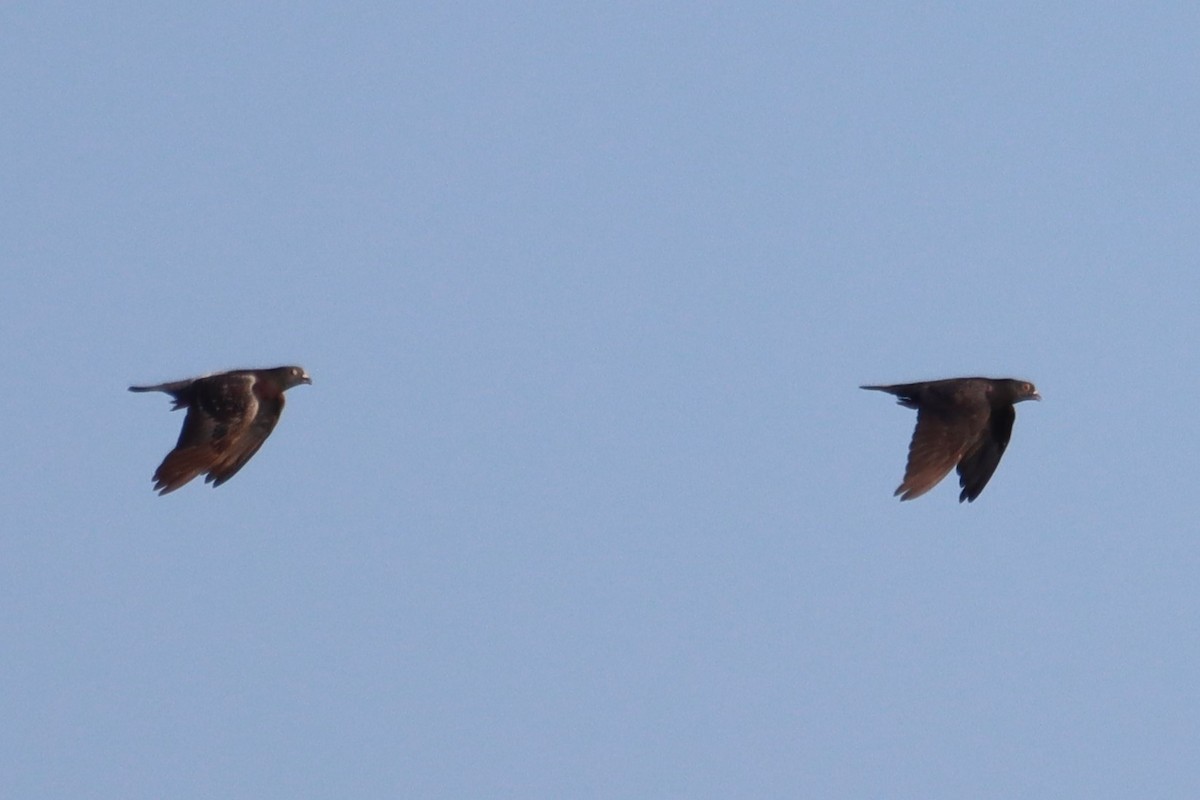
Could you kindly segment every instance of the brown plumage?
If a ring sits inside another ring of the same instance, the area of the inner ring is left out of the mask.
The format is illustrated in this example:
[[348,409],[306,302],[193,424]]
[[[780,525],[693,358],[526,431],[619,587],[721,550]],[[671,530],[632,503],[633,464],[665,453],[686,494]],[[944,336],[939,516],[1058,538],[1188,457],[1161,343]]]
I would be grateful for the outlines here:
[[911,441],[904,479],[895,492],[903,500],[913,499],[930,490],[956,466],[962,490],[958,500],[975,501],[995,471],[1009,441],[1015,417],[1014,404],[1023,400],[1041,400],[1033,383],[1013,379],[957,378],[934,381],[892,385],[869,385],[860,388],[887,392],[897,396],[900,405],[918,410],[917,424]]
[[135,392],[164,391],[174,398],[173,410],[187,407],[187,414],[176,446],[165,458],[154,474],[154,488],[161,494],[172,492],[199,475],[207,473],[204,480],[218,487],[239,471],[258,450],[277,424],[285,403],[283,393],[296,385],[312,383],[303,368],[294,365],[269,369],[231,371],[151,386],[130,386],[129,390]]

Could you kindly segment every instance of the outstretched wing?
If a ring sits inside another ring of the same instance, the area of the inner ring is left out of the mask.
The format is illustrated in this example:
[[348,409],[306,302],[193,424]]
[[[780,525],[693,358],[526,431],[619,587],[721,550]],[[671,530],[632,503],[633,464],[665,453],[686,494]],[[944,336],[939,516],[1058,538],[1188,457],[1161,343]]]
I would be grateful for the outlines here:
[[962,488],[959,500],[971,502],[978,497],[994,473],[1010,439],[1015,417],[1015,411],[1012,406],[1002,406],[992,410],[987,424],[974,448],[964,456],[958,464],[959,483]]
[[224,463],[234,461],[244,452],[247,433],[258,416],[260,402],[253,392],[254,376],[247,374],[228,373],[194,381],[187,396],[177,399],[178,406],[186,404],[188,411],[177,443],[154,474],[155,489],[164,494],[174,491],[199,475],[213,470]]
[[904,500],[911,500],[927,492],[943,479],[963,458],[977,441],[988,424],[988,409],[985,403],[976,408],[921,407],[918,412],[918,420],[910,445],[904,480],[894,493]]

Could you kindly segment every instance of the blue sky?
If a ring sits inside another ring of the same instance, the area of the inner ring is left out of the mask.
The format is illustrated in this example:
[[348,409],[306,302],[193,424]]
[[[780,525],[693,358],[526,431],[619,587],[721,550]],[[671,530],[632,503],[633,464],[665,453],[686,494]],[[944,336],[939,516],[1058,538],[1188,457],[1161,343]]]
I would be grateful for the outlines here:
[[[0,356],[5,440],[0,603],[0,795],[16,798],[195,798],[1194,797],[1200,790],[1200,596],[1195,494],[1200,86],[1195,57],[1200,14],[1192,4],[626,4],[41,4],[0,9]],[[857,385],[976,374],[1033,379],[1046,401],[1021,405],[1010,449],[980,500],[960,506],[953,479],[911,504],[894,500],[915,415]],[[315,385],[293,389],[280,427],[231,483],[155,496],[149,478],[183,422],[163,395],[130,395],[125,387],[233,367],[303,364]]]

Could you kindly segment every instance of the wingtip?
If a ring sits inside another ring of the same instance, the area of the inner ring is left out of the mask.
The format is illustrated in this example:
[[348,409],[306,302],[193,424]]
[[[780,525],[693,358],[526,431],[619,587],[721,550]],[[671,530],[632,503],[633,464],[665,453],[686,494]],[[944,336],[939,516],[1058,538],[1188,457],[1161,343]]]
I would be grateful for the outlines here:
[[924,486],[914,485],[909,485],[907,481],[897,488],[893,496],[900,496],[900,501],[907,501],[914,500],[924,495],[933,489],[943,479],[940,478],[932,484]]

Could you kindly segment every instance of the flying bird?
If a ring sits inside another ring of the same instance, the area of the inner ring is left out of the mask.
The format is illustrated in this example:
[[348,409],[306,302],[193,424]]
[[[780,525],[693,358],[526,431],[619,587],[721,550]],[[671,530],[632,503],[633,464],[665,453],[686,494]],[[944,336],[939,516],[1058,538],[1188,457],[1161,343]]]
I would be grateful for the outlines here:
[[1034,384],[1021,380],[972,377],[892,385],[868,385],[859,388],[887,392],[897,396],[899,405],[918,410],[917,423],[910,446],[904,479],[895,492],[903,500],[911,500],[929,491],[956,466],[962,489],[958,501],[974,501],[983,490],[995,471],[1009,441],[1015,417],[1014,404],[1024,400],[1041,400]]
[[179,438],[173,450],[167,455],[154,474],[154,488],[162,495],[176,490],[199,475],[206,473],[205,481],[218,487],[239,471],[258,450],[277,424],[285,403],[283,393],[294,386],[312,383],[303,367],[283,366],[269,369],[236,370],[150,386],[130,386],[132,392],[162,391],[172,396],[174,403],[172,410],[186,408],[187,412]]

